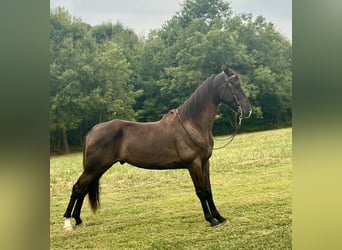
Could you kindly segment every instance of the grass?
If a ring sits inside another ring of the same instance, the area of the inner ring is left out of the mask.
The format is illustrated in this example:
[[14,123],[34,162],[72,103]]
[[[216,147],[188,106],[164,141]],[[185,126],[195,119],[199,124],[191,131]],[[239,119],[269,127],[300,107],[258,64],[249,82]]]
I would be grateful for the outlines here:
[[[211,160],[211,180],[214,199],[221,214],[230,220],[228,224],[212,229],[204,219],[200,203],[195,194],[192,182],[187,170],[146,170],[119,164],[113,166],[100,180],[101,190],[101,207],[96,214],[92,213],[87,201],[85,201],[81,215],[86,226],[77,227],[71,232],[64,232],[63,227],[63,214],[69,199],[72,186],[82,171],[82,153],[63,156],[51,157],[50,165],[50,249],[245,249],[291,249],[291,193],[291,183],[292,167],[291,163],[292,137],[292,128],[277,130],[237,135],[233,142],[226,148],[214,151]],[[217,142],[217,146],[224,142]]]

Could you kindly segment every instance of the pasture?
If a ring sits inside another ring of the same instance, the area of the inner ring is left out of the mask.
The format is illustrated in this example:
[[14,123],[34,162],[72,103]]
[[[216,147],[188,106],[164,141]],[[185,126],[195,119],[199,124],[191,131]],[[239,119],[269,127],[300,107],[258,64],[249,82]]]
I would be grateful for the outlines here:
[[[63,217],[71,192],[72,186],[82,172],[82,153],[51,157],[50,162],[50,249],[246,249],[291,249],[292,201],[291,179],[292,175],[292,128],[242,134],[238,134],[230,145],[221,150],[214,150],[211,159],[211,182],[214,199],[221,214],[229,220],[228,224],[213,228],[204,220],[202,208],[196,195],[188,170],[146,170],[130,166],[117,164],[107,171],[100,180],[101,207],[94,215],[89,207],[87,196],[82,211],[83,226],[74,228],[73,232],[64,232],[63,227]],[[217,141],[214,146],[220,146],[225,142]]]

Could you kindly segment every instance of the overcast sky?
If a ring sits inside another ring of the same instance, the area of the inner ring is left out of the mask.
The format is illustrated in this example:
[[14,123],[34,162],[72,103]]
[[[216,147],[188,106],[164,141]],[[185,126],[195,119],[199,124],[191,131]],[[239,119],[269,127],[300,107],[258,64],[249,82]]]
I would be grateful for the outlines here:
[[[114,23],[119,22],[125,26],[134,30],[138,35],[143,36],[147,34],[153,29],[158,29],[177,12],[181,10],[181,5],[185,0],[99,0],[95,1],[91,0],[50,0],[50,7],[53,8],[60,6],[64,7],[69,11],[71,15],[82,19],[82,21],[92,25],[102,24],[104,22],[110,22]],[[265,17],[267,21],[274,23],[279,31],[290,40],[292,39],[292,0],[223,0],[231,3],[233,11],[237,13],[252,13],[254,17],[261,15]]]

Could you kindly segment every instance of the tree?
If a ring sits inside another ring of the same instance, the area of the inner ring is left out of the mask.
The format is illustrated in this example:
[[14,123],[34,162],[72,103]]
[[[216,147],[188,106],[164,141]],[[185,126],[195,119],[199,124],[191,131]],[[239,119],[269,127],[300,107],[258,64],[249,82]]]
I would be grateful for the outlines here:
[[[292,44],[276,30],[274,25],[261,16],[255,18],[250,14],[233,15],[231,5],[221,0],[185,0],[181,11],[177,13],[158,30],[151,31],[146,39],[140,39],[130,28],[125,28],[119,23],[106,23],[92,27],[73,17],[65,10],[60,8],[50,11],[50,39],[51,43],[50,82],[51,145],[59,150],[61,142],[67,151],[69,145],[80,147],[84,134],[96,123],[115,118],[143,121],[159,120],[169,109],[175,108],[184,102],[204,79],[213,74],[220,73],[221,63],[226,63],[240,74],[244,89],[253,106],[253,116],[246,121],[242,129],[251,130],[265,129],[291,125],[292,109]],[[219,110],[213,132],[226,132],[227,120],[232,112],[223,106]]]
[[111,41],[107,41],[101,46],[94,59],[94,72],[97,77],[97,86],[90,95],[92,103],[97,103],[93,110],[94,114],[98,114],[98,122],[100,122],[118,117],[125,119],[131,119],[135,117],[135,113],[131,106],[135,103],[135,93],[132,86],[128,81],[132,72],[130,69],[126,59],[123,54],[121,48],[115,43]]
[[124,55],[123,49],[112,40],[104,40],[98,44],[93,36],[92,29],[89,25],[84,24],[80,20],[71,18],[68,12],[59,8],[51,12],[51,34],[50,89],[50,96],[51,106],[50,110],[51,124],[51,145],[56,147],[59,151],[59,141],[62,139],[64,151],[68,153],[70,141],[73,145],[80,145],[84,134],[96,123],[114,118],[131,119],[135,119],[135,112],[132,107],[135,102],[135,98],[142,92],[140,90],[134,91],[131,82],[132,71]]
[[182,27],[186,27],[194,20],[200,18],[202,19],[209,25],[213,24],[214,20],[218,18],[219,19],[225,19],[232,14],[230,4],[225,2],[221,0],[186,0],[183,5],[183,7],[179,15],[180,23]]
[[[251,14],[233,15],[229,4],[219,1],[189,0],[184,3],[182,10],[164,24],[161,30],[154,32],[145,43],[145,49],[155,46],[153,51],[143,51],[142,62],[147,70],[141,72],[144,76],[142,87],[145,91],[141,104],[146,114],[166,112],[168,108],[176,107],[184,101],[206,77],[219,72],[221,63],[226,63],[241,75],[243,82],[243,86],[254,107],[253,117],[247,121],[249,128],[268,128],[280,126],[286,126],[291,124],[292,104],[291,45],[275,28],[273,24],[268,22],[261,16],[254,18]],[[227,110],[219,109],[218,119],[219,123],[227,119]]]
[[276,31],[274,25],[266,21],[264,17],[258,15],[254,20],[251,14],[242,14],[227,20],[226,25],[230,32],[240,34],[236,38],[238,43],[244,44],[246,48],[246,52],[252,59],[246,68],[246,78],[248,85],[253,87],[251,89],[254,93],[252,97],[252,102],[256,108],[255,110],[258,116],[248,122],[251,127],[253,123],[257,126],[265,128],[272,128],[291,125],[292,109],[292,47],[289,41]]
[[63,145],[65,152],[69,152],[69,145],[67,135],[67,131],[77,128],[80,124],[82,120],[82,116],[85,112],[86,105],[84,96],[82,92],[82,80],[85,76],[81,73],[81,69],[89,63],[88,59],[94,44],[91,41],[88,26],[76,19],[72,19],[69,13],[62,8],[58,8],[51,13],[51,18],[50,27],[51,31],[50,36],[51,43],[50,44],[51,57],[50,66],[50,105],[51,129],[56,135],[50,137],[53,139],[62,137]]

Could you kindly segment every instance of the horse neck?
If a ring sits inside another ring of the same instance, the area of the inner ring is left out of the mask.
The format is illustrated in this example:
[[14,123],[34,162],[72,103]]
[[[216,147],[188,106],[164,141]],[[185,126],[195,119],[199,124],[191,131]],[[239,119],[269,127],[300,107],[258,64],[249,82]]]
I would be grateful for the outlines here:
[[217,111],[217,109],[218,105],[213,102],[208,102],[206,106],[205,104],[205,108],[200,114],[196,122],[197,127],[201,128],[201,129],[203,132],[208,131],[212,131],[212,129]]
[[217,111],[218,103],[215,97],[213,86],[210,84],[213,79],[209,79],[197,88],[196,90],[184,104],[178,108],[181,117],[184,123],[190,123],[198,129],[204,132],[213,130],[212,129],[215,117]]

